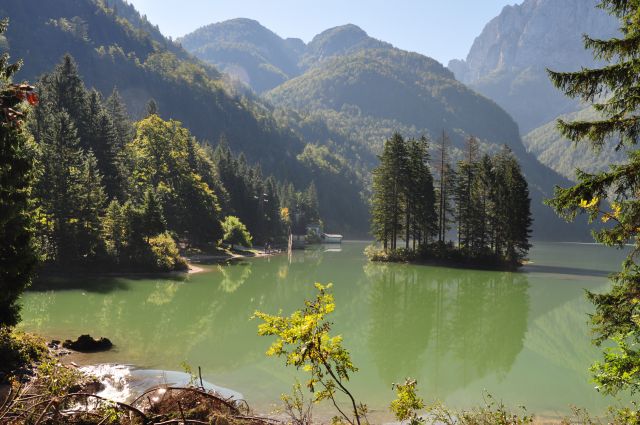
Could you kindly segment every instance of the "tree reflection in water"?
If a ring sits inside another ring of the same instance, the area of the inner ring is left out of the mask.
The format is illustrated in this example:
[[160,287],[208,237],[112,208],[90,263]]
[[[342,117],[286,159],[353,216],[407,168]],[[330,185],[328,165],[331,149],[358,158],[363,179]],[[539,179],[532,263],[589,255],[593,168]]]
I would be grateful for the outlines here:
[[386,382],[394,382],[408,375],[420,377],[423,391],[444,397],[478,379],[494,374],[500,379],[506,376],[523,347],[529,307],[527,276],[517,273],[499,273],[465,270],[453,272],[447,269],[386,264],[368,264],[363,268],[371,286],[370,294],[371,312],[368,345],[381,378]]

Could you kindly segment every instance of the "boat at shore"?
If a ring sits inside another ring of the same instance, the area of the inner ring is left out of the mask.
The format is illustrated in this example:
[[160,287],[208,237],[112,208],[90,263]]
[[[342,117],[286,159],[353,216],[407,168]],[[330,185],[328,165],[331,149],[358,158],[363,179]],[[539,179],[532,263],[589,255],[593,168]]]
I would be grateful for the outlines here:
[[343,236],[339,234],[332,234],[322,233],[321,236],[322,243],[330,243],[339,244],[342,242]]

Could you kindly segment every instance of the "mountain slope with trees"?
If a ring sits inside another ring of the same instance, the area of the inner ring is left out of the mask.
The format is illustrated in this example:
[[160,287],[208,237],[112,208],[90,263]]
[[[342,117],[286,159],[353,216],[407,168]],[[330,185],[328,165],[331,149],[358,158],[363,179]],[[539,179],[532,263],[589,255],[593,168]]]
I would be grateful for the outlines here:
[[[217,143],[224,137],[235,154],[244,153],[249,164],[260,163],[263,172],[292,183],[300,191],[315,181],[319,196],[328,201],[321,204],[328,225],[332,230],[363,235],[366,231],[366,206],[360,195],[362,188],[361,179],[348,167],[343,166],[344,158],[336,164],[340,167],[329,171],[310,166],[299,158],[309,143],[297,133],[282,125],[274,118],[271,108],[257,99],[236,93],[228,87],[216,69],[200,61],[164,37],[129,5],[121,0],[61,0],[54,3],[35,0],[0,3],[0,15],[10,17],[11,23],[8,32],[0,41],[1,51],[9,51],[14,58],[29,58],[16,78],[34,80],[54,67],[67,52],[72,55],[87,86],[96,88],[105,98],[117,88],[133,118],[138,119],[144,117],[147,101],[154,99],[161,117],[180,121],[197,139]],[[310,142],[315,145],[330,144],[330,139],[319,137]],[[343,191],[334,191],[336,176],[340,177]]]
[[[533,130],[523,137],[523,142],[527,150],[547,166],[575,182],[577,169],[591,173],[606,170],[610,164],[622,162],[626,157],[624,150],[617,150],[615,146],[604,145],[596,154],[587,146],[583,144],[577,144],[562,136],[557,127],[557,119]],[[598,114],[591,106],[578,112],[562,115],[558,118],[567,121],[587,121],[599,118]]]
[[285,40],[255,21],[248,19],[239,18],[205,26],[177,40],[182,44],[182,46],[202,60],[214,65],[222,71],[248,85],[258,92],[270,89],[299,74],[298,62],[299,56],[306,47],[302,41],[293,39]]
[[508,146],[519,159],[531,187],[532,204],[535,220],[533,237],[581,239],[587,236],[583,229],[569,228],[541,202],[551,194],[555,184],[567,184],[568,180],[539,163],[533,156],[527,153],[520,138],[517,125],[499,106],[456,81],[452,73],[434,60],[421,55],[392,48],[363,50],[346,56],[339,56],[316,65],[304,74],[283,84],[265,95],[266,99],[281,107],[298,110],[302,115],[321,118],[334,131],[347,135],[361,146],[366,147],[377,153],[381,152],[382,142],[395,131],[402,132],[412,139],[424,135],[434,142],[444,129],[451,137],[453,159],[460,159],[467,139],[471,136],[478,137],[480,148],[486,153],[497,153],[503,145]]
[[260,93],[270,90],[290,79],[298,76],[308,69],[325,60],[370,48],[390,48],[390,44],[373,38],[356,25],[349,24],[328,29],[317,35],[307,45],[301,39],[291,38],[283,39],[254,20],[238,18],[208,25],[178,39],[184,48],[202,60],[216,67]]

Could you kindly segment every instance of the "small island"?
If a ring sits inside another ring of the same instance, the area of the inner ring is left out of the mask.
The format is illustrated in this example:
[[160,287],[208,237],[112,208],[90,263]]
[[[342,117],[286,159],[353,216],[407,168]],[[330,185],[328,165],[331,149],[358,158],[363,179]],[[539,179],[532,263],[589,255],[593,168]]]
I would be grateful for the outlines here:
[[[521,266],[529,250],[532,220],[528,186],[516,157],[507,146],[494,155],[480,154],[480,142],[474,137],[468,138],[463,155],[455,168],[451,165],[449,139],[444,131],[435,148],[438,157],[432,162],[429,143],[425,137],[405,140],[398,132],[385,142],[379,165],[373,172],[373,192],[371,204],[372,230],[376,243],[365,250],[368,258],[373,261],[425,263],[463,267],[513,270]],[[399,239],[405,243],[398,245]]]

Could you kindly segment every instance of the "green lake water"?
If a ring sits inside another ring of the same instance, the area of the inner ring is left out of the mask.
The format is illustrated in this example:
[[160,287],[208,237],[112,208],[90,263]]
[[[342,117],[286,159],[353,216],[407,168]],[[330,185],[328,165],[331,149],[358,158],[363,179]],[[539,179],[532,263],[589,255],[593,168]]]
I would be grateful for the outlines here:
[[295,252],[290,262],[286,255],[267,258],[250,259],[234,265],[204,265],[205,272],[182,276],[142,278],[82,278],[47,282],[44,289],[28,292],[23,298],[23,328],[56,339],[74,338],[83,333],[110,338],[116,346],[113,351],[89,356],[85,361],[96,363],[123,363],[151,369],[180,370],[182,361],[202,368],[205,380],[241,392],[252,406],[264,410],[289,388],[295,373],[284,368],[280,360],[263,355],[271,339],[256,336],[257,322],[249,319],[255,309],[275,313],[280,309],[288,314],[314,293],[313,282],[333,283],[337,307],[333,317],[336,332],[341,334],[360,371],[352,378],[353,393],[375,410],[383,411],[393,397],[390,384],[409,376],[418,378],[421,396],[430,401],[438,399],[458,408],[482,403],[485,390],[512,406],[526,404],[528,411],[546,415],[562,415],[574,404],[602,412],[609,402],[595,391],[587,368],[600,352],[591,345],[586,313],[592,310],[584,295],[585,290],[601,291],[607,288],[607,274],[617,269],[624,253],[597,245],[537,243],[529,254],[533,263],[517,273],[463,270],[429,266],[370,264],[362,254],[366,243],[344,242],[340,251],[318,249]]

